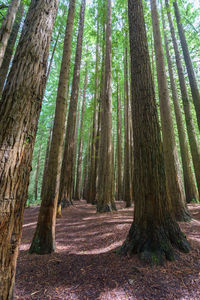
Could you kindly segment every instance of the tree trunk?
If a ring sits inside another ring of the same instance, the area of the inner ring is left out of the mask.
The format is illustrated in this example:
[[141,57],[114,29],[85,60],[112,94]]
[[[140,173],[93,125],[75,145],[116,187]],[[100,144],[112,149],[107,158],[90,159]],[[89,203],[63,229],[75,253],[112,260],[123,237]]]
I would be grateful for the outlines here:
[[0,82],[0,96],[1,96],[5,82],[10,64],[12,57],[14,48],[17,38],[17,37],[24,12],[24,5],[22,4],[20,4],[17,14],[17,16],[13,26],[12,32],[11,32],[5,52],[1,67],[0,68],[0,75],[1,73]]
[[156,59],[157,79],[158,83],[159,97],[162,130],[163,140],[163,145],[165,166],[166,176],[167,188],[171,202],[173,211],[177,220],[180,221],[186,221],[190,220],[190,215],[187,209],[185,200],[185,196],[183,188],[182,178],[176,145],[170,103],[165,64],[164,56],[162,47],[162,43],[160,29],[159,20],[157,11],[156,0],[151,0],[151,5],[152,19],[154,39],[154,44]]
[[82,106],[81,119],[80,129],[79,138],[79,148],[78,152],[77,169],[76,185],[75,198],[76,200],[80,200],[81,198],[81,179],[82,161],[83,143],[83,130],[84,120],[85,106],[85,102],[87,86],[87,76],[88,78],[87,72],[88,74],[87,68],[87,64],[86,62],[85,78],[83,96]]
[[176,19],[178,30],[182,48],[184,58],[187,70],[190,86],[192,94],[193,101],[196,113],[198,127],[200,132],[200,95],[196,79],[192,64],[187,43],[185,36],[184,30],[182,25],[181,20],[179,9],[176,0],[174,0],[173,3]]
[[184,111],[187,130],[190,146],[192,157],[194,169],[197,185],[199,196],[200,194],[200,152],[199,147],[197,141],[192,115],[190,105],[189,99],[186,86],[185,77],[181,61],[181,59],[175,34],[174,28],[169,8],[168,1],[169,0],[165,0],[165,1],[167,8],[167,12],[170,28],[172,39],[175,55],[178,74],[181,92]]
[[12,298],[17,259],[22,229],[23,215],[25,204],[26,204],[33,149],[37,129],[37,125],[46,83],[46,69],[52,32],[58,4],[57,0],[50,1],[32,0],[29,9],[12,65],[2,97],[3,103],[0,109],[0,179],[0,211],[1,215],[0,232],[0,299],[6,300]]
[[163,157],[160,131],[151,71],[150,60],[147,41],[142,4],[141,0],[129,0],[128,3],[131,59],[132,97],[132,111],[134,144],[134,195],[135,206],[134,215],[134,219],[127,238],[121,248],[120,253],[131,255],[137,252],[143,260],[153,264],[158,264],[163,262],[165,258],[171,260],[175,257],[173,247],[177,248],[185,252],[189,251],[189,244],[172,216],[169,208],[170,204],[167,195],[165,179],[164,161]]
[[77,159],[77,142],[79,127],[80,111],[80,101],[78,101],[78,105],[76,121],[76,125],[74,139],[74,158],[73,165],[72,182],[72,200],[74,197],[75,192],[76,178],[76,169],[77,165],[76,167]]
[[35,196],[35,202],[37,202],[38,190],[38,180],[39,174],[40,162],[41,146],[40,144],[40,146],[38,156],[36,167],[36,171],[35,182],[34,192]]
[[193,175],[192,170],[187,142],[187,140],[185,132],[184,123],[182,118],[182,114],[178,98],[178,94],[174,77],[173,68],[172,62],[170,54],[168,41],[167,36],[165,21],[164,17],[164,13],[162,13],[163,28],[164,34],[165,46],[169,73],[172,96],[174,107],[179,138],[181,155],[182,161],[183,170],[184,182],[185,191],[186,199],[187,203],[189,203],[193,200],[198,198],[197,191],[195,185],[195,180]]
[[56,103],[56,107],[53,130],[46,175],[46,180],[43,181],[41,205],[38,218],[37,227],[32,242],[29,252],[32,253],[44,254],[53,252],[55,249],[55,229],[57,205],[59,186],[59,180],[61,165],[65,127],[67,104],[66,98],[69,76],[72,37],[75,8],[75,0],[71,0],[69,6],[67,22],[66,27],[62,61],[59,80]]
[[72,87],[68,118],[65,141],[64,154],[62,164],[60,180],[59,199],[59,203],[61,203],[64,207],[72,204],[73,175],[74,161],[74,144],[75,140],[74,139],[76,123],[77,111],[78,93],[79,89],[80,73],[81,62],[82,50],[82,46],[84,26],[85,6],[85,0],[82,0],[80,15],[79,28],[77,42],[76,55],[75,60],[73,80]]
[[111,4],[111,0],[107,0],[107,15],[106,38],[106,46],[105,69],[105,79],[103,100],[102,107],[103,112],[101,115],[101,125],[100,148],[99,182],[98,191],[97,212],[106,212],[111,211],[116,209],[114,202],[112,187],[112,176],[113,172],[112,167],[112,35]]
[[122,147],[121,127],[121,106],[119,92],[119,76],[117,73],[117,200],[122,200]]
[[126,207],[131,207],[132,203],[131,190],[131,179],[130,152],[130,141],[129,136],[130,138],[129,131],[129,94],[128,73],[128,52],[126,47],[125,51],[124,66],[124,98],[125,96],[124,103],[124,128],[125,132],[124,151],[124,194],[123,199],[126,203]]
[[4,56],[9,38],[11,33],[12,29],[15,19],[18,8],[21,0],[12,0],[12,1],[8,9],[7,15],[6,16],[3,21],[2,25],[0,29],[0,68],[3,62]]

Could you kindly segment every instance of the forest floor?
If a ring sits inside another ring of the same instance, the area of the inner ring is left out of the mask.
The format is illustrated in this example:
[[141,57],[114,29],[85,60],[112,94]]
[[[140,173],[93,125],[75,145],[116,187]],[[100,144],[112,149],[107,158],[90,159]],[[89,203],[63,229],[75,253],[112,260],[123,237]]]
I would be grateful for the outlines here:
[[189,223],[180,223],[181,227],[188,237],[192,247],[190,254],[180,254],[175,262],[168,262],[163,266],[150,267],[142,264],[136,256],[130,258],[117,256],[114,250],[122,244],[129,230],[133,217],[133,208],[125,209],[123,202],[118,202],[118,212],[103,214],[97,214],[94,206],[85,203],[85,201],[74,202],[74,206],[63,210],[63,217],[57,220],[56,234],[57,248],[56,253],[41,256],[33,254],[29,256],[28,251],[35,230],[39,208],[27,208],[25,212],[23,230],[23,234],[17,266],[15,299],[37,299],[42,300],[49,299],[54,300],[59,299],[94,300],[112,299],[116,300],[141,299],[200,299],[200,205],[196,204],[188,205],[194,219]]

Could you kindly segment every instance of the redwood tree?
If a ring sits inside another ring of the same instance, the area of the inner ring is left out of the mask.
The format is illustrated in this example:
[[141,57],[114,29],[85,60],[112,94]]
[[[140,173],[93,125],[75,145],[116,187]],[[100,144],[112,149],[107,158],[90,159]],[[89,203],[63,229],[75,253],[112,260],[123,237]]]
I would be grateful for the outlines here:
[[128,0],[128,7],[129,24],[130,40],[131,68],[132,90],[132,110],[134,145],[134,186],[133,191],[135,204],[134,219],[127,238],[121,248],[121,253],[128,254],[138,253],[142,259],[155,264],[162,263],[165,258],[170,260],[174,259],[174,252],[173,247],[177,248],[185,252],[189,252],[190,246],[170,212],[169,201],[167,196],[165,176],[164,161],[161,142],[161,138],[152,77],[150,63],[142,3],[140,0]]
[[46,69],[53,26],[56,15],[58,2],[57,0],[32,0],[27,16],[8,78],[7,83],[2,96],[3,103],[0,109],[0,214],[0,299],[11,299],[13,294],[14,279],[15,275],[18,252],[22,229],[23,214],[27,196],[33,149],[41,106],[46,83]]

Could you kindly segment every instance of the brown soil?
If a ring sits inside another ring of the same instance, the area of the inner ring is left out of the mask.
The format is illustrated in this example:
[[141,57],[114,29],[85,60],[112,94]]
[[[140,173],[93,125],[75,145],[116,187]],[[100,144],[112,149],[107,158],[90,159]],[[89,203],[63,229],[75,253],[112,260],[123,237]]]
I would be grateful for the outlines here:
[[187,235],[193,248],[190,254],[179,254],[175,262],[168,262],[163,266],[151,267],[143,265],[136,256],[129,258],[119,256],[113,251],[121,245],[127,234],[132,221],[133,209],[125,209],[122,202],[117,203],[118,212],[103,214],[97,214],[94,206],[86,204],[85,201],[75,202],[73,207],[64,209],[62,219],[58,219],[56,232],[57,248],[56,252],[50,255],[29,255],[28,251],[35,227],[39,208],[28,208],[25,212],[23,234],[18,261],[16,279],[15,299],[38,299],[42,300],[49,299],[75,299],[80,300],[89,299],[93,300],[100,299],[114,299],[118,300],[137,299],[200,299],[200,205],[195,204],[189,205],[194,218],[190,223],[180,223],[182,229]]

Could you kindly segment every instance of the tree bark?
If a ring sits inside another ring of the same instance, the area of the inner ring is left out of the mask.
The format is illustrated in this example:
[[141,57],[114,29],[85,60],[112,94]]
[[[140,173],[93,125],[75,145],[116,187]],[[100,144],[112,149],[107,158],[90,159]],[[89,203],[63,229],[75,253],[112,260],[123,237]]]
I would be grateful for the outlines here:
[[3,103],[0,109],[0,213],[0,299],[6,300],[12,298],[17,259],[22,229],[23,214],[27,198],[29,179],[33,149],[39,116],[46,83],[46,69],[52,32],[57,10],[58,0],[49,1],[32,0],[29,9],[12,65],[2,97]]
[[6,49],[7,45],[12,29],[15,19],[18,8],[21,0],[12,0],[12,1],[8,9],[8,11],[3,21],[2,25],[0,29],[0,67],[1,67]]
[[130,137],[129,132],[130,134],[129,127],[129,92],[128,71],[128,51],[126,47],[125,51],[124,64],[124,114],[124,128],[125,132],[124,151],[124,194],[123,198],[126,203],[126,207],[131,207],[132,203],[131,190],[131,176],[130,155]]
[[112,28],[111,5],[111,0],[107,0],[107,15],[106,38],[106,46],[105,69],[105,76],[104,91],[102,107],[103,112],[101,115],[101,125],[100,148],[99,182],[98,191],[97,212],[106,212],[111,211],[116,209],[114,202],[114,197],[112,187],[112,176],[113,172],[112,167],[112,114]]
[[14,47],[17,39],[17,37],[22,19],[24,14],[24,5],[22,4],[20,4],[15,21],[8,42],[5,52],[5,53],[0,70],[1,77],[0,78],[0,96],[1,96],[7,75],[9,67],[13,54]]
[[40,146],[37,160],[36,169],[35,184],[34,191],[35,197],[35,201],[37,204],[38,189],[38,182],[39,174],[40,162],[41,146],[40,144]]
[[56,109],[55,113],[52,137],[49,155],[45,181],[43,181],[41,205],[38,218],[37,227],[32,242],[29,252],[32,253],[44,254],[53,252],[56,246],[55,241],[55,229],[59,184],[59,180],[63,147],[65,129],[65,125],[67,105],[67,98],[66,100],[69,75],[72,37],[75,8],[75,0],[71,0],[69,5],[68,16],[66,26],[63,54],[58,87],[56,103]]
[[187,209],[186,204],[179,161],[178,156],[175,139],[172,116],[170,104],[169,94],[165,66],[164,54],[163,53],[161,35],[160,30],[159,19],[157,11],[156,0],[151,0],[151,5],[152,19],[154,39],[154,44],[156,59],[157,78],[159,94],[159,98],[161,118],[162,131],[163,139],[163,144],[165,167],[167,184],[167,188],[171,202],[173,211],[177,220],[180,221],[190,221],[190,215]]
[[188,75],[194,105],[196,113],[198,127],[200,132],[200,95],[195,74],[192,63],[186,39],[185,37],[185,33],[181,22],[181,18],[177,2],[178,1],[174,0],[173,3],[175,14],[178,30],[182,48],[184,58]]
[[132,111],[134,144],[134,199],[135,203],[134,218],[133,222],[126,240],[122,246],[120,251],[121,253],[130,255],[138,253],[142,259],[152,264],[159,264],[163,262],[165,258],[171,260],[175,257],[173,247],[177,248],[185,252],[189,252],[189,244],[170,212],[170,204],[167,195],[165,179],[164,160],[162,151],[161,138],[152,77],[145,26],[142,1],[138,0],[128,0],[128,7],[130,40],[132,91]]
[[182,114],[178,98],[178,94],[175,81],[172,62],[169,49],[169,45],[167,35],[165,21],[164,17],[164,13],[162,11],[162,17],[164,36],[166,53],[168,65],[169,75],[170,79],[170,83],[172,94],[173,103],[175,112],[176,120],[178,131],[180,146],[180,147],[182,162],[184,181],[185,192],[186,198],[187,203],[189,203],[193,200],[198,198],[198,196],[195,184],[195,180],[193,175],[192,170],[190,159],[188,146],[187,144],[187,140],[185,132],[184,123],[182,118]]
[[81,198],[81,179],[82,161],[83,143],[83,128],[84,122],[85,104],[86,92],[87,88],[88,72],[87,68],[87,64],[86,62],[85,78],[83,94],[82,106],[81,119],[80,129],[79,138],[79,148],[78,152],[77,169],[76,185],[75,198],[76,200],[80,200]]
[[72,87],[68,118],[65,141],[64,154],[62,164],[60,180],[59,198],[58,202],[61,203],[64,207],[72,204],[73,179],[74,157],[74,144],[75,140],[74,139],[76,123],[77,111],[78,93],[79,89],[80,73],[81,62],[83,37],[84,27],[85,5],[86,0],[82,0],[80,15],[79,28],[77,42],[76,55],[75,60],[73,80]]
[[170,28],[175,55],[178,74],[181,92],[184,111],[187,130],[190,146],[192,158],[194,169],[197,185],[199,196],[200,194],[200,152],[195,131],[192,115],[190,105],[185,79],[185,77],[183,69],[180,55],[177,42],[174,28],[169,7],[168,0],[165,0]]

